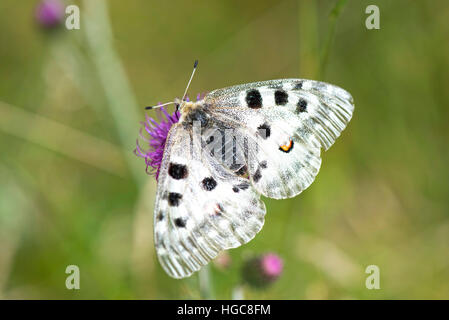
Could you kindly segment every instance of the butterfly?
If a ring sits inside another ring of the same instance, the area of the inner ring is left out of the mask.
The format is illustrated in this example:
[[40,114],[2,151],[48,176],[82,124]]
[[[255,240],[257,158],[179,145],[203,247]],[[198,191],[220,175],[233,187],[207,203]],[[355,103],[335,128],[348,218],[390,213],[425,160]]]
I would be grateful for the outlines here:
[[[299,194],[313,182],[320,168],[321,162],[320,151],[329,149],[351,119],[354,108],[353,99],[348,92],[336,86],[322,82],[302,79],[280,79],[238,85],[212,91],[196,101],[175,99],[177,109],[166,137],[158,166],[158,181],[154,212],[154,236],[156,252],[161,265],[168,275],[174,278],[188,277],[215,258],[220,251],[241,246],[253,239],[263,226],[266,207],[260,196],[277,199],[291,198]],[[197,65],[196,61],[189,85]]]

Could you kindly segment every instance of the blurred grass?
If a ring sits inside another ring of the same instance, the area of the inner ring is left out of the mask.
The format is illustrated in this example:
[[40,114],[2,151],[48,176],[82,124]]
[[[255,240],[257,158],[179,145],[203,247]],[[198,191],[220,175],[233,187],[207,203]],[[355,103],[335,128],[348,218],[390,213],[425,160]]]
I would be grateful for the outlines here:
[[[277,78],[300,77],[324,80],[341,86],[353,94],[356,106],[353,120],[333,147],[324,154],[321,172],[310,188],[296,198],[280,201],[265,199],[268,211],[264,228],[252,242],[230,252],[233,263],[228,271],[210,268],[216,298],[228,298],[239,281],[240,263],[245,256],[267,251],[277,252],[284,260],[285,272],[278,282],[266,291],[245,290],[245,298],[297,299],[448,298],[449,194],[448,148],[449,56],[448,30],[449,4],[444,1],[423,2],[395,1],[348,1],[340,14],[329,43],[329,16],[337,1],[203,1],[197,2],[107,1],[112,30],[102,29],[97,3],[70,1],[81,6],[81,30],[44,32],[33,21],[34,1],[21,3],[5,0],[0,3],[0,60],[2,64],[0,75],[0,198],[0,298],[158,298],[199,298],[198,278],[174,280],[165,275],[154,255],[152,236],[152,212],[155,182],[145,176],[145,164],[132,156],[132,152],[144,111],[141,107],[181,95],[193,61],[196,57],[202,63],[190,90],[191,94],[240,83]],[[65,290],[65,266],[75,264],[81,268],[81,291]],[[366,290],[364,269],[371,264],[379,265],[381,272],[381,290]],[[365,7],[376,3],[380,9],[381,30],[366,30],[365,25]],[[326,73],[322,73],[323,47],[328,44]],[[94,37],[99,27],[107,36]]]

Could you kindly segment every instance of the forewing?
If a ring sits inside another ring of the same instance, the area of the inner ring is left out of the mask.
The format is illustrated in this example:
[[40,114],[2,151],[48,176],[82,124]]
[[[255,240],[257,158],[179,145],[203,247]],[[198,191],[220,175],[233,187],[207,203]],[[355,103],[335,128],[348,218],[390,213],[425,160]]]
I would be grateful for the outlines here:
[[237,130],[237,135],[243,135],[248,142],[249,149],[247,163],[250,177],[253,184],[263,195],[273,198],[286,198],[295,196],[305,189],[312,183],[318,172],[321,164],[320,151],[321,147],[327,149],[331,146],[350,120],[354,109],[352,97],[348,92],[336,86],[317,81],[298,79],[283,79],[245,84],[213,91],[205,97],[206,110],[210,113],[213,118],[226,123]]
[[202,152],[201,147],[201,141],[196,142],[192,130],[177,123],[170,131],[167,141],[159,177],[154,216],[154,230],[156,251],[162,266],[169,275],[175,278],[187,277],[215,258],[221,250],[237,247],[251,240],[262,227],[264,222],[265,206],[255,188],[245,179],[231,173],[213,158]]

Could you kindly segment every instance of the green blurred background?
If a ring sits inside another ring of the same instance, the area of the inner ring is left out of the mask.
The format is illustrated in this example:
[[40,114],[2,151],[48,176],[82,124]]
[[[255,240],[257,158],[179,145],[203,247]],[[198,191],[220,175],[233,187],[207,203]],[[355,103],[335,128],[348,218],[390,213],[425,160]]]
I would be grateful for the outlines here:
[[[146,175],[144,161],[132,155],[145,106],[181,96],[195,58],[201,62],[190,90],[191,95],[230,85],[261,80],[292,77],[322,80],[341,86],[353,95],[356,107],[352,121],[333,147],[325,153],[321,172],[310,188],[294,199],[279,201],[266,199],[267,213],[264,229],[248,245],[229,251],[232,263],[225,271],[211,265],[211,277],[215,298],[230,298],[232,289],[239,284],[242,258],[264,252],[275,252],[284,260],[284,271],[279,280],[266,290],[243,289],[246,298],[277,299],[382,299],[449,298],[449,171],[448,167],[449,37],[449,1],[347,1],[337,19],[331,13],[337,1],[99,1],[65,1],[81,8],[81,30],[44,30],[33,17],[37,1],[1,0],[0,11],[0,298],[122,299],[200,298],[197,275],[181,281],[168,278],[155,258],[152,235],[152,212],[156,183]],[[380,291],[365,288],[365,267],[374,264],[380,266]],[[74,264],[81,270],[81,290],[66,290],[66,266]],[[365,8],[372,3],[380,7],[380,30],[367,30]],[[327,69],[322,58],[328,52]]]

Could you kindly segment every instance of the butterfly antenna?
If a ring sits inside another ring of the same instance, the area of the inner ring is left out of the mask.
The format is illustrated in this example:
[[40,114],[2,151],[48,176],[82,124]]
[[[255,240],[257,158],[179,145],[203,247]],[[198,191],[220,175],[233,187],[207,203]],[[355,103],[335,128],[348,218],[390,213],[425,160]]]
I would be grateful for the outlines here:
[[[186,94],[187,92],[194,75],[197,67],[198,65],[198,60],[195,60],[192,73],[187,85],[187,86],[183,95],[183,101],[185,100]],[[150,110],[162,107],[166,105],[172,104],[176,104],[176,108],[178,111],[179,107],[179,104],[175,102],[167,102],[167,103],[155,105],[156,106],[149,106],[145,107],[146,110]]]
[[182,100],[184,101],[189,87],[195,73],[196,69],[198,65],[198,60],[195,60],[192,73],[187,85],[187,86],[183,95],[183,96]]
[[145,107],[146,110],[150,110],[162,107],[166,105],[173,104],[175,104],[175,102],[167,102],[167,103],[155,105],[156,106],[149,106]]

